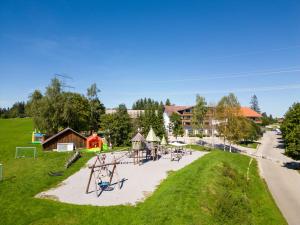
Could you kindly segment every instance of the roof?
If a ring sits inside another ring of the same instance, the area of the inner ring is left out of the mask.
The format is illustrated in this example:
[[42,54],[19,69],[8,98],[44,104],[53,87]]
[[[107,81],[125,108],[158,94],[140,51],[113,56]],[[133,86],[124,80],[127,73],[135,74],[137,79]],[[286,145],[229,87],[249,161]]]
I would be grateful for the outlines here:
[[88,143],[89,141],[102,140],[101,137],[100,137],[97,135],[92,135],[87,138]]
[[241,110],[241,114],[246,117],[259,118],[263,116],[252,109],[248,107],[241,107],[240,110]]
[[145,142],[145,138],[143,137],[144,136],[139,133],[137,133],[132,139],[131,141],[134,142]]
[[[139,117],[142,113],[144,113],[145,110],[139,110],[127,109],[127,113],[128,113],[130,117],[134,119]],[[117,112],[117,109],[106,109],[105,112],[107,114],[112,114]]]
[[165,105],[164,108],[165,108],[164,112],[168,114],[168,116],[172,115],[174,113],[178,113],[178,111],[180,111],[194,107],[192,106],[177,106],[173,105],[169,106]]
[[65,129],[52,136],[43,142],[42,145],[43,145],[56,138],[57,137],[58,137],[63,134],[67,132],[68,131],[70,131],[76,134],[82,138],[85,139],[87,138],[85,137],[79,133],[72,129],[68,127],[68,128]]
[[164,135],[161,141],[161,145],[167,145],[167,142]]
[[146,138],[146,141],[151,142],[157,142],[158,140],[158,139],[152,127],[151,127],[149,132]]

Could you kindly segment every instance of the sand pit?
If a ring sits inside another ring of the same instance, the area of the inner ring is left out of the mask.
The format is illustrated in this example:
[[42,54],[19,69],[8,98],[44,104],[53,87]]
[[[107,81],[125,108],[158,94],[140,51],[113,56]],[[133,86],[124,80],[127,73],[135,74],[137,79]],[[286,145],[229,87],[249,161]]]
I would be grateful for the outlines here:
[[[113,190],[109,191],[103,191],[98,198],[95,189],[95,182],[92,178],[90,193],[86,194],[86,188],[90,172],[87,166],[83,168],[65,180],[56,187],[44,192],[38,194],[36,197],[43,198],[48,198],[67,203],[82,205],[107,206],[129,204],[134,205],[138,202],[143,201],[145,198],[153,193],[162,180],[166,178],[168,171],[175,171],[184,167],[205,154],[206,152],[193,151],[191,155],[190,154],[184,155],[180,161],[170,161],[170,155],[165,155],[157,161],[149,161],[141,165],[133,165],[132,163],[126,164],[119,164],[117,167],[119,178],[124,180],[121,188],[117,185],[115,185]],[[111,154],[107,152],[107,163],[113,158]],[[96,158],[92,158],[87,164],[92,165]],[[117,156],[125,153],[116,153],[113,155]],[[122,161],[129,161],[132,159],[126,159]]]

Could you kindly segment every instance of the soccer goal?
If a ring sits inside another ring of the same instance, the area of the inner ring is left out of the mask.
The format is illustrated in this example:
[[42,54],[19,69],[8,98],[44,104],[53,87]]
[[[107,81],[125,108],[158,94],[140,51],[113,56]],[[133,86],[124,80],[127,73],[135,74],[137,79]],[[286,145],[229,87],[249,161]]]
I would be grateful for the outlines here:
[[16,158],[20,158],[31,157],[36,158],[37,156],[37,154],[36,147],[16,147],[15,159]]

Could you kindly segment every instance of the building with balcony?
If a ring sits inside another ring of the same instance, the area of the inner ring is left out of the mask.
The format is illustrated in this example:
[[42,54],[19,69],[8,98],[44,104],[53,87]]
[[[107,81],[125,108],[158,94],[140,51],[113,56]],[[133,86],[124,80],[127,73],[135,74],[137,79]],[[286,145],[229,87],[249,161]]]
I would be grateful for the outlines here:
[[[182,125],[184,129],[184,135],[187,136],[193,134],[197,134],[201,131],[197,130],[193,130],[192,125],[192,120],[193,110],[194,106],[180,106],[172,105],[170,106],[165,106],[164,111],[164,122],[168,135],[172,135],[172,126],[170,121],[170,117],[172,113],[176,113],[180,115],[182,121]],[[211,136],[213,132],[216,134],[216,130],[215,126],[219,124],[220,122],[215,119],[216,108],[214,107],[208,107],[208,110],[204,119],[203,124],[203,128],[202,132],[206,135]],[[241,107],[241,115],[242,115],[256,123],[261,123],[261,115],[250,108],[246,107]]]

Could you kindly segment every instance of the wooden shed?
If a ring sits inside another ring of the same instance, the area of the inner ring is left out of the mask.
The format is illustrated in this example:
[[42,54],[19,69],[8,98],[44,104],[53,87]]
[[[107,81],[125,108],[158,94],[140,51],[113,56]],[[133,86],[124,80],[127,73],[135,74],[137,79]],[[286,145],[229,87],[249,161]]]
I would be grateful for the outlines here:
[[85,137],[79,133],[70,128],[67,128],[54,135],[49,138],[42,143],[42,146],[44,150],[50,150],[57,149],[57,144],[60,143],[74,143],[74,145],[76,149],[80,148],[84,148],[86,145],[86,137]]

